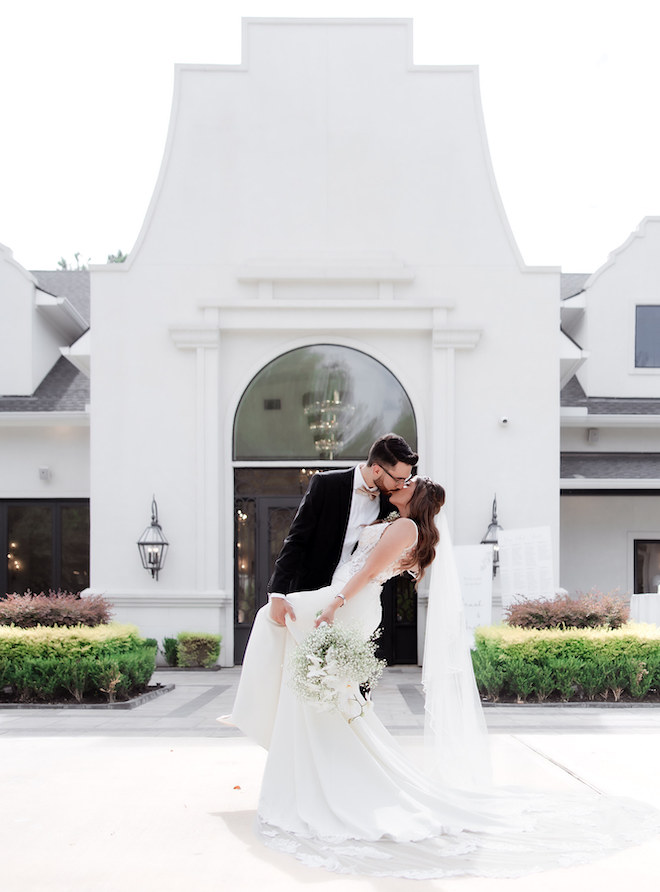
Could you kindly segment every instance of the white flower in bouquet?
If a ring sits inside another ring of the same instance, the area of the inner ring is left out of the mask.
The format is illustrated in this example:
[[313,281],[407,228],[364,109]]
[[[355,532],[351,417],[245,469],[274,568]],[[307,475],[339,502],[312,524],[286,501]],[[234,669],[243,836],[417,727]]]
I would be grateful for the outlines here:
[[336,624],[331,625],[323,624],[308,635],[298,646],[291,657],[290,666],[290,682],[298,697],[312,704],[323,711],[342,706],[348,700],[354,700],[362,707],[359,697],[361,686],[373,687],[382,674],[385,662],[375,657],[376,644],[374,636],[367,639],[356,629]]

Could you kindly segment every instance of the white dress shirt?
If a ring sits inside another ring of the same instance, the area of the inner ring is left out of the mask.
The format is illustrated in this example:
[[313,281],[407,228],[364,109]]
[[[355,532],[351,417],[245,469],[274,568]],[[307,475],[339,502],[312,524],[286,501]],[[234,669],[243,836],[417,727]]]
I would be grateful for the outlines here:
[[[354,472],[353,491],[347,528],[340,560],[341,565],[350,558],[363,527],[370,524],[378,518],[380,507],[379,491],[377,487],[368,487],[361,473],[361,466],[357,465]],[[366,494],[356,491],[361,485],[376,493],[376,499],[371,499]]]

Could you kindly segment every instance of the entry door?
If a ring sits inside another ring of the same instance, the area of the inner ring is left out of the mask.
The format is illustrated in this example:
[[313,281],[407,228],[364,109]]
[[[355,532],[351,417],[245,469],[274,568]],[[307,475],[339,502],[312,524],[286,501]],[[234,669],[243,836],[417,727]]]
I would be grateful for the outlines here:
[[[309,480],[305,470],[288,469],[248,468],[235,471],[235,593],[234,660],[236,664],[241,664],[254,617],[258,609],[267,602],[267,586],[278,554]],[[384,586],[382,598],[383,610],[382,631],[379,643],[379,656],[390,664],[414,664],[417,660],[417,611],[415,587],[411,577],[404,575],[391,580]]]
[[[267,585],[274,568],[275,562],[300,502],[300,496],[258,496],[252,500],[255,512],[254,523],[255,541],[252,549],[253,557],[250,568],[250,586],[252,593],[250,609],[246,616],[238,616],[235,625],[234,663],[242,663],[244,653],[254,615],[268,600]],[[239,553],[236,561],[237,573],[241,570],[243,555]],[[237,590],[242,586],[237,578]],[[246,552],[245,545],[240,543]]]
[[384,585],[381,596],[382,614],[381,633],[378,640],[377,657],[386,660],[388,665],[417,664],[417,595],[414,581],[407,573],[391,579]]
[[275,562],[288,532],[300,502],[297,497],[282,496],[280,497],[266,497],[258,499],[257,528],[258,560],[257,566],[258,594],[258,608],[267,602],[267,585],[274,569]]

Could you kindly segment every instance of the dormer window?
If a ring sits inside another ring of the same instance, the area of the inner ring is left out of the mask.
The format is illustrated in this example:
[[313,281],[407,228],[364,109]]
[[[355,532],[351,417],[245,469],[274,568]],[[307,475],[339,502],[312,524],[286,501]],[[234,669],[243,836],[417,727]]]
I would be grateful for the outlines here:
[[635,348],[635,368],[660,368],[660,305],[642,305],[636,307]]

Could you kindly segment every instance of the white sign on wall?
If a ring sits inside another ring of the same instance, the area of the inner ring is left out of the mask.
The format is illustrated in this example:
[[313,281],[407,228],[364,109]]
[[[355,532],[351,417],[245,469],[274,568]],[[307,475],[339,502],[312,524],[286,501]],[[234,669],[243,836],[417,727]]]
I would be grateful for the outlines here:
[[470,545],[468,546],[456,546],[454,550],[464,606],[466,623],[469,632],[473,633],[476,628],[481,625],[491,625],[492,591],[492,547],[487,545]]
[[555,594],[551,533],[550,527],[537,527],[512,530],[503,530],[499,532],[499,559],[501,578],[502,605],[506,607],[515,601],[517,596],[528,598],[551,597]]

